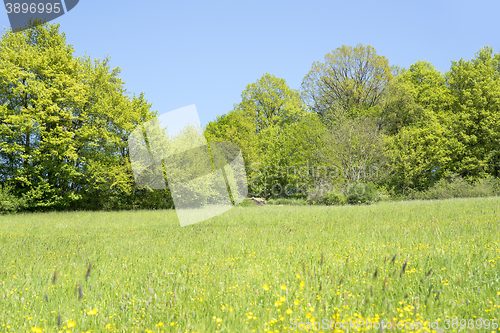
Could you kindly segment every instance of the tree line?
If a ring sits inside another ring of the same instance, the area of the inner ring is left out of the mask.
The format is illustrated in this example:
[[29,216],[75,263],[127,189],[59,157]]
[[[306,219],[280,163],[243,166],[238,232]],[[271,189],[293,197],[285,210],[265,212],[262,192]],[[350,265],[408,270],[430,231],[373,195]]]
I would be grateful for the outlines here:
[[[457,182],[466,187],[489,183],[492,188],[482,194],[494,194],[498,192],[498,178],[500,171],[500,55],[487,46],[479,50],[473,59],[452,61],[449,71],[442,73],[426,60],[418,61],[407,68],[392,65],[372,47],[359,44],[355,46],[342,46],[325,55],[324,61],[315,62],[303,80],[301,89],[293,90],[281,79],[267,73],[256,82],[248,85],[242,94],[242,100],[228,113],[207,124],[206,135],[210,141],[233,141],[241,146],[245,155],[251,192],[271,198],[281,196],[306,198],[320,202],[325,194],[340,202],[358,185],[393,198],[418,197],[438,184]],[[306,172],[295,172],[302,168]]]
[[[405,69],[392,65],[372,47],[360,45],[342,46],[325,55],[324,61],[315,62],[304,78],[300,90],[291,89],[284,80],[267,73],[243,90],[240,101],[227,113],[218,117],[203,129],[208,142],[231,142],[240,146],[244,158],[250,194],[270,198],[285,197],[320,202],[327,196],[334,197],[333,202],[342,202],[357,185],[394,197],[403,197],[414,193],[427,191],[444,179],[460,179],[471,185],[499,178],[500,171],[500,55],[487,46],[478,51],[473,59],[453,61],[445,74],[437,70],[428,61],[419,61]],[[130,96],[119,76],[120,68],[110,68],[109,58],[93,60],[86,56],[76,56],[58,25],[44,24],[16,33],[7,30],[0,41],[0,211],[90,209],[168,208],[174,206],[169,190],[140,189],[135,183],[128,152],[128,137],[136,127],[157,116],[143,94]]]

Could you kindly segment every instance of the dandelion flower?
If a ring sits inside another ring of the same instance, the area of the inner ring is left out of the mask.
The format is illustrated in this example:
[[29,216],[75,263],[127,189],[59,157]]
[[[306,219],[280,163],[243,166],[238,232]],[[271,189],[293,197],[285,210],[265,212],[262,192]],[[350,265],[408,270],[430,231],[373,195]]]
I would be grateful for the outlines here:
[[95,315],[99,312],[98,311],[95,307],[94,309],[88,311],[87,314],[88,315]]
[[267,284],[263,286],[263,288],[265,291],[269,291],[269,287]]
[[285,291],[287,289],[286,285],[281,285],[281,289]]
[[287,309],[286,312],[286,314],[291,314],[293,311],[291,309]]

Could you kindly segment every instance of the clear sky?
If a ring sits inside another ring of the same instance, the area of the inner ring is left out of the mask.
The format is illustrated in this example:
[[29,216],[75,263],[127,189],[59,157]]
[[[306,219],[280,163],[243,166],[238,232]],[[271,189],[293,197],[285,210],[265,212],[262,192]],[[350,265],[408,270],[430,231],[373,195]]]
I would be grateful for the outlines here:
[[[76,55],[88,54],[93,58],[111,57],[111,64],[122,69],[121,76],[130,92],[144,92],[147,99],[160,114],[192,104],[196,106],[203,125],[232,109],[233,104],[240,102],[240,94],[247,84],[255,82],[266,72],[285,79],[292,88],[298,89],[314,61],[322,61],[325,54],[344,44],[354,46],[359,43],[373,46],[379,55],[385,55],[391,64],[407,67],[420,59],[429,60],[438,70],[448,71],[452,60],[469,59],[483,46],[492,46],[495,52],[500,52],[500,1],[396,0],[348,1],[236,0],[226,1],[80,0],[79,4],[67,14],[53,21],[60,24],[69,41],[76,48]],[[0,17],[0,26],[10,27],[5,11]]]

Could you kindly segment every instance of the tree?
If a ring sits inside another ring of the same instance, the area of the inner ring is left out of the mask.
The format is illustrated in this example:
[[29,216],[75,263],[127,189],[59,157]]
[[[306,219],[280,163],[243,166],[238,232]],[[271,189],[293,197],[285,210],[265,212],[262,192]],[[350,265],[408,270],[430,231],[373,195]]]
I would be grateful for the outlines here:
[[332,118],[334,113],[349,114],[355,109],[366,110],[376,105],[380,100],[393,76],[391,68],[386,57],[378,55],[373,47],[359,44],[355,47],[343,46],[336,49],[331,53],[326,54],[324,63],[314,62],[311,69],[304,79],[302,85],[304,97],[311,109],[326,119]]
[[240,103],[234,105],[234,109],[227,114],[220,116],[214,121],[209,123],[205,129],[205,136],[209,142],[230,142],[236,144],[241,148],[247,172],[249,184],[255,177],[259,177],[259,172],[254,172],[256,165],[261,161],[262,153],[259,136],[269,128],[279,129],[289,124],[295,123],[301,119],[306,112],[304,103],[300,100],[300,94],[288,86],[285,80],[270,74],[264,74],[257,82],[247,85],[241,95],[242,99]]
[[401,131],[404,127],[417,124],[423,121],[426,113],[423,107],[416,102],[411,87],[408,83],[401,80],[396,80],[388,87],[386,95],[382,99],[379,106],[375,107],[378,129],[388,135],[395,135]]
[[[403,127],[412,125],[423,126],[430,121],[443,121],[446,117],[450,107],[451,101],[451,95],[446,83],[444,76],[429,63],[425,61],[418,61],[407,69],[402,69],[397,77],[396,76],[386,90],[386,94],[382,97],[376,113],[380,128],[390,135],[398,133]],[[433,113],[437,118],[432,117]]]
[[252,176],[250,180],[251,189],[254,193],[258,192],[265,197],[274,196],[303,197],[307,195],[308,187],[316,184],[314,180],[327,178],[327,172],[323,165],[318,153],[322,143],[324,127],[316,113],[307,112],[298,106],[290,105],[286,108],[294,109],[287,112],[296,112],[297,118],[293,120],[284,121],[268,127],[259,133],[258,139],[259,161],[251,165]]
[[258,133],[269,126],[274,125],[284,120],[288,117],[293,116],[285,112],[285,106],[289,103],[297,104],[301,105],[300,94],[289,87],[284,79],[278,78],[270,74],[264,74],[257,82],[247,85],[245,90],[241,93],[242,101],[234,108],[240,110],[253,120],[255,128],[255,133]]
[[228,113],[217,117],[215,121],[209,122],[204,131],[204,134],[208,142],[230,142],[240,146],[245,164],[248,170],[249,165],[258,160],[257,143],[257,139],[253,120],[246,115],[242,110],[233,110]]
[[449,166],[450,170],[457,173],[465,179],[473,181],[486,177],[491,173],[498,173],[494,167],[498,148],[500,144],[500,78],[499,63],[500,55],[493,55],[493,49],[487,46],[479,51],[473,59],[466,61],[462,59],[458,61],[452,61],[451,69],[446,75],[447,82],[453,99],[450,108],[450,113],[447,124],[458,141],[458,147]]
[[384,160],[383,137],[381,136],[373,119],[367,117],[347,118],[338,119],[338,120],[330,126],[323,138],[324,143],[320,155],[328,165],[335,167],[337,169],[339,176],[338,180],[345,190],[351,184],[359,182],[379,181],[378,176],[382,174],[385,162]]
[[17,195],[24,198],[29,209],[43,209],[64,208],[81,204],[85,202],[101,204],[100,200],[119,193],[131,193],[135,188],[128,158],[127,137],[137,125],[154,116],[150,105],[144,98],[143,94],[130,98],[123,87],[124,83],[119,77],[120,68],[110,69],[109,59],[91,61],[89,57],[75,57],[73,47],[66,43],[65,33],[60,33],[58,25],[44,24],[16,33],[8,31],[3,35],[0,45],[0,183],[14,186]]
[[389,183],[394,187],[396,191],[404,195],[409,189],[416,190],[426,190],[445,175],[447,174],[447,166],[451,158],[452,153],[453,141],[448,137],[446,128],[437,121],[437,117],[434,116],[433,121],[423,124],[406,126],[394,135],[386,137],[386,152],[389,161],[388,164],[392,174]]
[[456,141],[447,124],[450,112],[452,97],[443,75],[429,63],[425,61],[418,61],[407,69],[402,69],[399,74],[390,84],[378,107],[378,122],[381,130],[388,135],[386,146],[392,171],[390,182],[397,192],[405,194],[408,189],[419,190],[425,190],[449,172],[450,157],[456,149]]
[[417,61],[416,63],[411,65],[407,70],[403,70],[398,77],[399,81],[407,83],[412,94],[415,102],[423,108],[427,109],[433,112],[440,120],[447,117],[452,100],[450,91],[447,86],[445,77],[440,71],[436,70],[433,65],[426,61]]

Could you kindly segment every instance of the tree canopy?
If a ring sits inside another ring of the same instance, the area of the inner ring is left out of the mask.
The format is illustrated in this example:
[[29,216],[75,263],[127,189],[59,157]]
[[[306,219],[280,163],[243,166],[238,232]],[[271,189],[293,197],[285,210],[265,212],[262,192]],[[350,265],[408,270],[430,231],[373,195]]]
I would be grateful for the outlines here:
[[269,126],[278,124],[280,122],[287,121],[295,116],[292,112],[293,108],[290,104],[302,107],[302,103],[299,92],[292,89],[287,85],[284,79],[277,78],[273,75],[266,73],[257,82],[247,85],[241,95],[242,101],[235,106],[235,109],[240,110],[253,120],[255,128],[255,132],[258,133]]
[[97,202],[99,197],[105,197],[113,193],[130,193],[133,187],[126,141],[131,130],[154,115],[143,95],[130,97],[125,90],[123,81],[119,77],[120,69],[109,67],[109,58],[93,61],[88,57],[76,57],[72,46],[67,43],[64,33],[59,32],[59,25],[44,24],[16,33],[8,31],[2,36],[0,47],[0,182],[9,184],[15,187],[18,195],[23,197],[29,209],[63,208],[90,200]]
[[[225,141],[237,152],[242,151],[250,195],[308,197],[317,186],[340,186],[345,193],[353,183],[370,183],[397,195],[426,190],[441,180],[459,176],[471,183],[500,175],[500,54],[487,47],[480,49],[473,59],[452,61],[449,71],[442,73],[426,60],[418,61],[405,69],[392,65],[372,47],[359,44],[354,47],[344,45],[327,54],[323,62],[314,62],[302,83],[302,91],[291,89],[284,79],[267,73],[243,89],[240,101],[227,113],[208,123],[201,133],[198,129],[187,131],[183,143],[189,145],[194,137],[209,144],[202,149],[214,152]],[[43,24],[15,33],[7,30],[0,39],[0,211],[19,206],[26,210],[93,208],[149,208],[172,207],[173,199],[167,184],[160,189],[139,188],[135,182],[128,149],[129,134],[157,115],[143,93],[131,96],[126,90],[118,68],[111,68],[109,58],[100,59],[78,56],[56,24]],[[200,178],[219,162],[209,158],[199,159],[200,150],[193,150],[175,157],[186,166],[170,176],[170,181]],[[216,200],[214,192],[208,183],[200,182],[207,203]],[[160,178],[175,160],[164,161],[152,172]],[[184,186],[183,193],[194,192],[192,187]]]
[[325,62],[314,62],[310,71],[303,79],[302,87],[304,97],[310,107],[321,116],[331,118],[333,113],[337,112],[350,113],[355,109],[365,110],[376,105],[382,97],[392,78],[392,70],[387,59],[383,56],[378,55],[373,47],[359,44],[355,47],[344,45],[325,55]]

